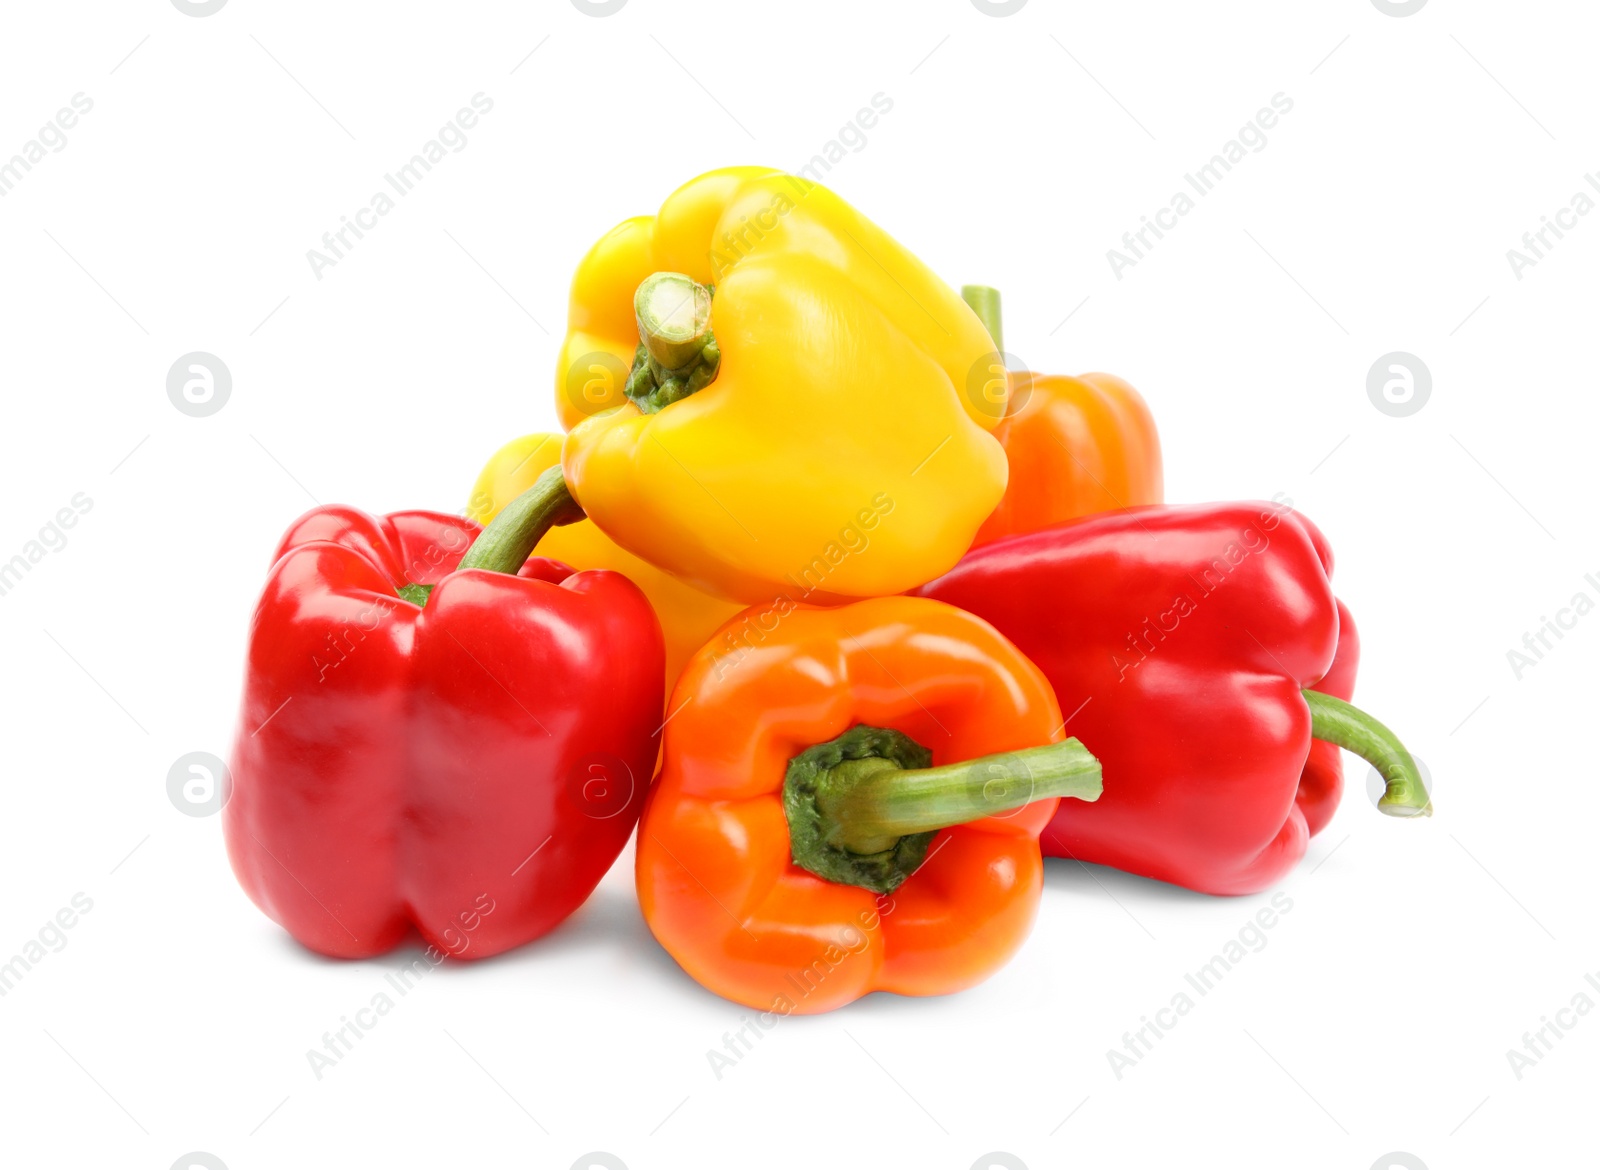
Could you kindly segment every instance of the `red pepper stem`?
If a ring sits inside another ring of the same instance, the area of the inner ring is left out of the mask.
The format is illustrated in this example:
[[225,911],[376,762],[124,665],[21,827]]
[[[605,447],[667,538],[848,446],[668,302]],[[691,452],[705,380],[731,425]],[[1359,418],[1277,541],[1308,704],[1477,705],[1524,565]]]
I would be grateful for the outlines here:
[[961,289],[962,298],[978,317],[991,337],[996,351],[1003,353],[1001,298],[999,291],[989,286],[975,285],[963,285]]
[[568,491],[561,468],[558,464],[542,473],[532,486],[506,506],[482,531],[459,563],[458,570],[483,569],[515,575],[520,570],[540,540],[551,527],[569,524],[585,519],[585,513]]
[[895,730],[858,725],[832,740],[811,747],[790,761],[782,792],[794,863],[824,879],[889,894],[921,865],[938,830],[985,818],[1010,814],[1035,801],[1065,796],[1094,802],[1102,792],[1100,763],[1077,739],[935,767],[926,748]]
[[1307,688],[1302,693],[1312,714],[1312,737],[1331,743],[1368,761],[1385,780],[1385,791],[1378,804],[1379,810],[1394,817],[1432,816],[1431,799],[1415,761],[1398,737],[1376,718],[1345,701]]

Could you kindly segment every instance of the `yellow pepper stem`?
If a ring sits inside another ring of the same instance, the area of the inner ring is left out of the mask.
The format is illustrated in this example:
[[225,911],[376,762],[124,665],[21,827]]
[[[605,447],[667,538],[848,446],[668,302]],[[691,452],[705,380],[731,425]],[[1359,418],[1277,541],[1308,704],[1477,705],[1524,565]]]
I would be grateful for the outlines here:
[[721,355],[711,328],[712,290],[681,273],[657,272],[640,283],[633,299],[640,342],[625,393],[645,413],[653,413],[707,386],[717,375]]

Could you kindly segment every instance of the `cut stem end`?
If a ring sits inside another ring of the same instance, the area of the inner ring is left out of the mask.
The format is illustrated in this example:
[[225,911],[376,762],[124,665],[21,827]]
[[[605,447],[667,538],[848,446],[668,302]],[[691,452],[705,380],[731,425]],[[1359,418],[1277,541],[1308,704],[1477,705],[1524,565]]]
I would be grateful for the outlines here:
[[681,273],[657,272],[640,283],[634,297],[635,316],[640,342],[624,393],[645,413],[653,413],[699,390],[715,379],[720,363],[720,351],[711,328],[712,290]]

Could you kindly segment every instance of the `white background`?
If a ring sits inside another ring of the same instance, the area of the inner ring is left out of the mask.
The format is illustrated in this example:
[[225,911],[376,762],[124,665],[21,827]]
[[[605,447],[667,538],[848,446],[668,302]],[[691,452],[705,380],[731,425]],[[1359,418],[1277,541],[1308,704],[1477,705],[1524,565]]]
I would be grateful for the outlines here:
[[[7,4],[0,32],[0,159],[82,91],[95,107],[0,203],[0,561],[18,552],[78,492],[94,501],[69,538],[0,599],[6,765],[0,831],[0,960],[21,949],[79,891],[94,907],[0,1002],[0,1160],[9,1165],[168,1167],[185,1151],[207,1151],[231,1169],[436,1164],[561,1167],[597,1149],[631,1168],[910,1165],[965,1170],[991,1150],[1025,1166],[1190,1164],[1367,1169],[1392,1150],[1430,1168],[1573,1164],[1591,1149],[1600,1013],[1587,1017],[1519,1080],[1505,1056],[1600,973],[1591,858],[1600,808],[1592,746],[1599,616],[1587,616],[1519,681],[1506,653],[1600,574],[1593,513],[1597,214],[1516,279],[1505,253],[1600,171],[1592,4],[1440,0],[1398,19],[1361,0],[1030,4],[998,19],[961,0],[889,4],[632,3],[607,19],[581,15],[568,0],[463,5],[236,0],[200,19],[161,0]],[[180,816],[165,793],[168,767],[188,751],[228,753],[247,618],[280,531],[315,501],[457,510],[485,456],[513,434],[553,427],[551,371],[571,270],[592,239],[702,170],[738,162],[800,167],[881,91],[894,108],[826,179],[947,277],[1004,289],[1008,348],[1044,371],[1114,370],[1143,390],[1161,424],[1172,501],[1287,494],[1328,533],[1365,644],[1357,700],[1401,731],[1434,774],[1437,817],[1423,824],[1378,816],[1352,763],[1345,806],[1282,888],[1294,905],[1255,952],[1120,1081],[1105,1056],[1252,918],[1266,897],[1220,900],[1052,861],[1037,931],[1017,961],[983,987],[945,1000],[873,997],[828,1017],[786,1020],[719,1080],[706,1058],[745,1012],[698,989],[651,940],[636,909],[629,851],[585,908],[552,937],[496,960],[437,971],[319,1082],[305,1057],[409,955],[345,964],[306,955],[247,901],[230,876],[217,819]],[[304,255],[480,90],[495,108],[424,183],[319,282]],[[1280,91],[1294,112],[1138,265],[1115,278],[1105,255]],[[185,417],[166,398],[168,367],[194,349],[218,354],[233,372],[232,398],[214,417]],[[1368,367],[1396,349],[1426,361],[1433,397],[1411,418],[1387,417],[1366,396]]]

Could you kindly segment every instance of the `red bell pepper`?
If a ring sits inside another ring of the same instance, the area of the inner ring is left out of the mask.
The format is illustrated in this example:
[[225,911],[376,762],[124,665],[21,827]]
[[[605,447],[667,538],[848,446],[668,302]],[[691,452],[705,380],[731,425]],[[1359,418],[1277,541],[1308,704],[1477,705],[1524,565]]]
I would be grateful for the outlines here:
[[251,899],[309,949],[339,957],[365,957],[393,949],[413,926],[431,945],[458,957],[485,957],[534,939],[556,926],[584,901],[621,851],[637,819],[657,754],[664,667],[661,629],[645,596],[620,573],[579,572],[527,555],[548,525],[582,518],[562,491],[543,480],[485,529],[447,514],[408,511],[379,518],[345,507],[318,507],[285,535],[256,611],[223,827],[234,870]]
[[1429,814],[1432,808],[1413,759],[1391,731],[1344,701],[1353,686],[1357,652],[1355,633],[1329,582],[1332,554],[1318,529],[1285,505],[1251,503],[1133,509],[1098,515],[980,547],[918,593],[957,605],[989,621],[1039,665],[1054,688],[1070,733],[1102,760],[1106,794],[1094,805],[1064,805],[1041,839],[1047,854],[1097,862],[1213,894],[1246,894],[1271,886],[1303,856],[1310,835],[1326,825],[1340,794],[1339,746],[1368,758],[1387,780],[1381,810],[1399,816]]

